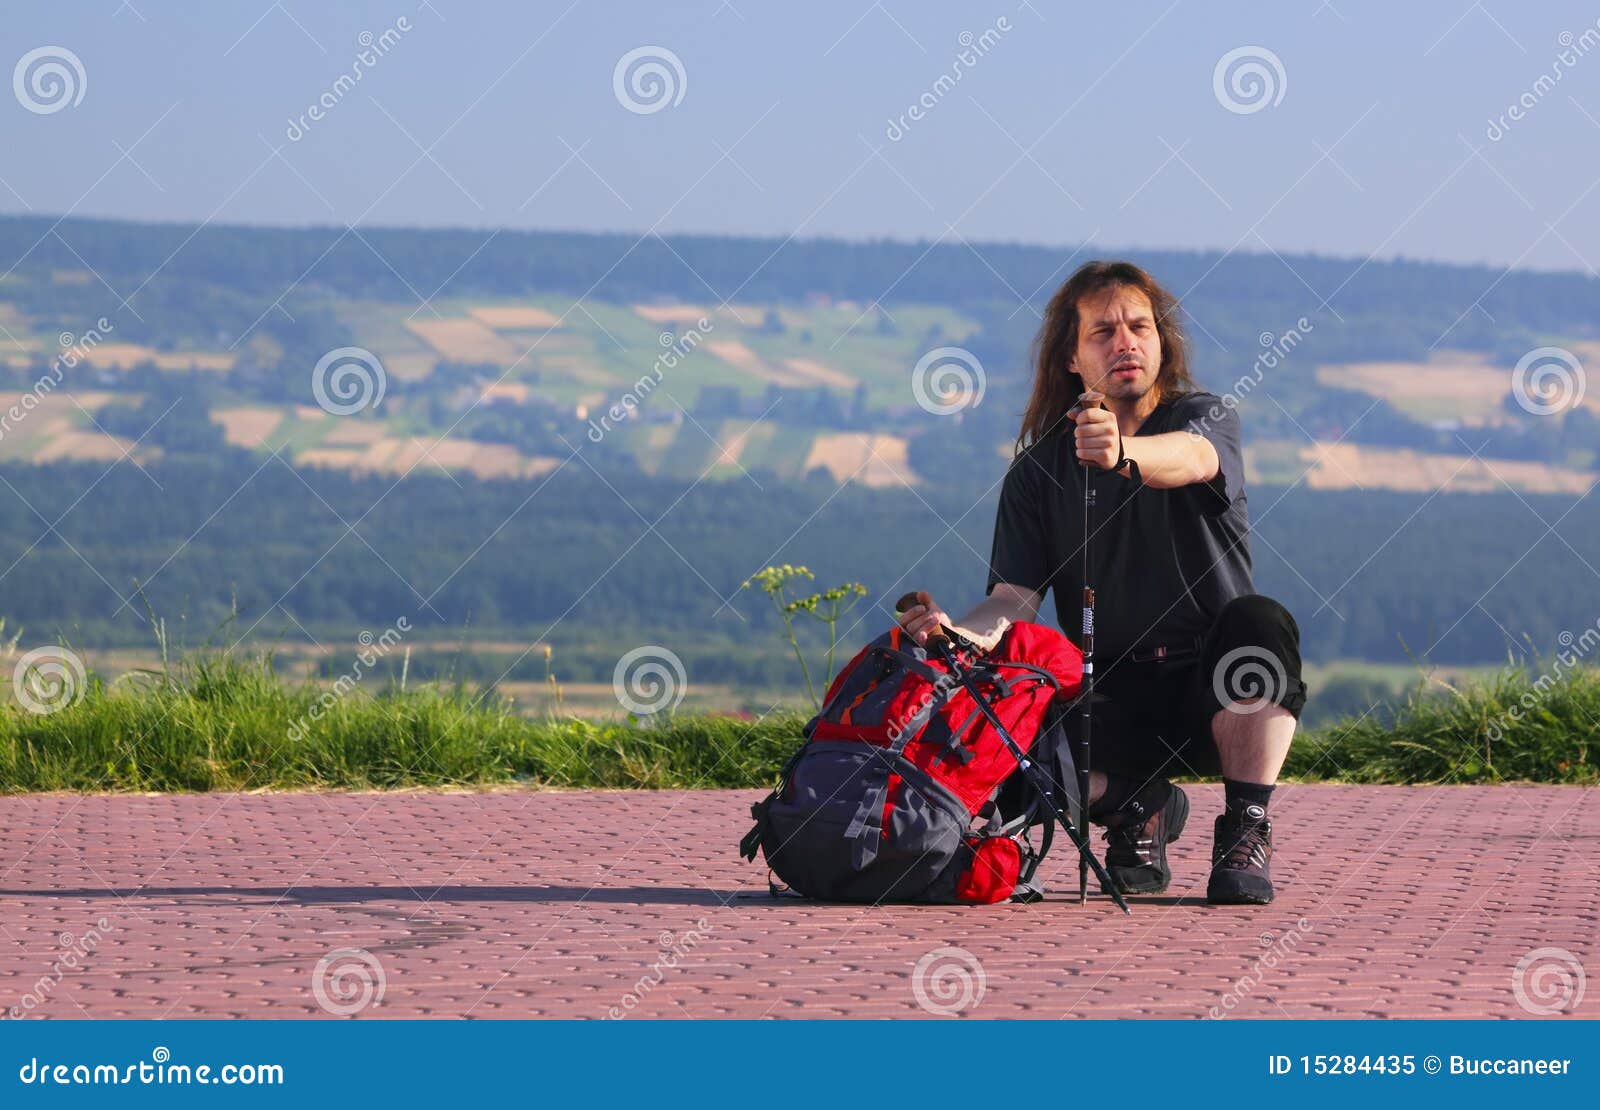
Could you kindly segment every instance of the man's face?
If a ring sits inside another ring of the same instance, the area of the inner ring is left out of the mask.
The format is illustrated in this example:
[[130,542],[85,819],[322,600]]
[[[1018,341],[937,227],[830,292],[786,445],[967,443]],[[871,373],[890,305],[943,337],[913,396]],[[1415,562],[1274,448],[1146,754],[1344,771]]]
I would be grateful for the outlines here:
[[1070,368],[1081,376],[1087,389],[1099,390],[1109,398],[1137,401],[1154,386],[1162,361],[1161,343],[1151,304],[1143,292],[1131,286],[1113,286],[1106,290],[1079,298],[1079,328],[1077,350]]

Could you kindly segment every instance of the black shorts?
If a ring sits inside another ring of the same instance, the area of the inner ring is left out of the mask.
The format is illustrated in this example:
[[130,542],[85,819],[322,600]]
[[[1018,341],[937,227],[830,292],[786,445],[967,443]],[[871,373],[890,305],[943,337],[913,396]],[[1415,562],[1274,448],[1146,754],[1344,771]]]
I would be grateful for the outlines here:
[[1097,651],[1090,762],[1093,770],[1144,780],[1154,777],[1210,777],[1222,773],[1211,727],[1212,717],[1229,702],[1259,697],[1286,708],[1299,720],[1307,697],[1302,677],[1298,626],[1286,608],[1270,597],[1251,593],[1228,601],[1207,633],[1195,641],[1187,655],[1158,660],[1106,659]]

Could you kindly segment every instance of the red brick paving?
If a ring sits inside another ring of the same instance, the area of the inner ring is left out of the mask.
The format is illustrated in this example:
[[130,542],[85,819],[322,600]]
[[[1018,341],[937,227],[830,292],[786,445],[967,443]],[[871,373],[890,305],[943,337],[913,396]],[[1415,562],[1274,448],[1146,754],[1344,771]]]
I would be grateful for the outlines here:
[[[661,1017],[920,1017],[912,969],[932,949],[959,945],[980,962],[983,991],[968,990],[966,1017],[1203,1017],[1213,1010],[1248,1017],[1520,1017],[1512,969],[1532,948],[1566,948],[1600,976],[1600,795],[1569,787],[1362,788],[1318,785],[1281,787],[1275,805],[1279,899],[1267,908],[1206,907],[1202,897],[1218,788],[1191,788],[1196,816],[1173,854],[1175,885],[1165,896],[1137,900],[1130,920],[1099,899],[1077,906],[1073,856],[1059,849],[1045,869],[1061,889],[1042,905],[971,908],[814,905],[768,898],[762,870],[735,858],[754,791],[587,793],[552,792],[0,797],[0,1009],[59,1017],[323,1016],[312,983],[317,962],[340,948],[370,951],[383,976],[383,998],[361,1016],[602,1017],[611,1011]],[[926,994],[936,1007],[959,1001],[960,976],[932,973]],[[1572,1012],[1600,1015],[1599,985]]]

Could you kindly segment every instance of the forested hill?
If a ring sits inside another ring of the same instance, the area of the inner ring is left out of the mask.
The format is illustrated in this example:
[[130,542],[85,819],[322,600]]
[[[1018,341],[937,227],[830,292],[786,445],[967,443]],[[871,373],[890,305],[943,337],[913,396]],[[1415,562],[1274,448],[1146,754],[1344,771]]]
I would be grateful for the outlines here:
[[32,274],[91,267],[122,295],[138,286],[129,303],[161,299],[161,292],[199,283],[240,293],[277,297],[290,285],[352,297],[416,301],[446,288],[454,295],[506,296],[542,292],[620,301],[651,297],[779,301],[819,292],[837,298],[960,305],[983,302],[1042,303],[1074,257],[1131,257],[1162,277],[1214,334],[1227,326],[1212,319],[1246,314],[1260,326],[1281,330],[1298,318],[1330,309],[1349,322],[1353,348],[1383,356],[1420,357],[1445,334],[1453,347],[1484,350],[1516,348],[1529,333],[1568,331],[1600,319],[1600,280],[1581,273],[1506,273],[1502,268],[1264,253],[1052,247],[998,243],[924,242],[560,232],[315,227],[300,229],[126,222],[40,216],[0,216],[0,259],[19,260],[13,271]]
[[[934,489],[919,497],[816,480],[780,486],[638,478],[624,490],[575,462],[539,486],[422,474],[403,483],[324,470],[299,473],[283,462],[232,452],[212,461],[161,461],[141,470],[93,463],[0,466],[0,555],[8,630],[24,624],[32,637],[61,633],[74,642],[150,643],[149,614],[206,634],[239,613],[227,636],[334,636],[342,629],[386,627],[402,616],[432,637],[468,627],[476,637],[552,638],[566,645],[656,637],[680,650],[714,642],[731,656],[777,642],[776,618],[765,598],[740,584],[768,562],[810,565],[817,589],[859,580],[871,591],[843,637],[852,646],[886,626],[895,596],[920,587],[962,610],[981,598],[994,519],[994,502]],[[1574,553],[1600,551],[1600,511],[1570,497],[1458,496],[1352,491],[1319,492],[1264,486],[1251,490],[1256,586],[1286,602],[1300,623],[1306,657],[1477,663],[1552,653],[1600,619],[1600,578]]]
[[[1045,303],[1075,263],[1111,248],[542,232],[159,225],[28,216],[0,220],[0,605],[4,619],[100,642],[150,642],[143,609],[213,627],[237,607],[245,630],[336,635],[412,613],[419,626],[527,637],[657,635],[720,645],[727,665],[769,618],[738,585],[767,562],[811,564],[825,585],[861,580],[879,608],[913,584],[967,604],[981,591],[996,494],[1034,374],[1029,352]],[[1525,637],[1541,652],[1600,613],[1600,520],[1584,497],[1600,478],[1600,398],[1584,396],[1581,360],[1600,363],[1600,282],[1586,275],[1300,255],[1127,251],[1182,297],[1199,384],[1239,402],[1253,515],[1258,589],[1281,597],[1301,619],[1308,657],[1492,662]],[[1543,406],[1523,363],[1552,353],[1570,386],[1565,406]],[[366,375],[354,404],[327,393],[338,356]],[[953,358],[959,388],[929,395],[934,355]]]

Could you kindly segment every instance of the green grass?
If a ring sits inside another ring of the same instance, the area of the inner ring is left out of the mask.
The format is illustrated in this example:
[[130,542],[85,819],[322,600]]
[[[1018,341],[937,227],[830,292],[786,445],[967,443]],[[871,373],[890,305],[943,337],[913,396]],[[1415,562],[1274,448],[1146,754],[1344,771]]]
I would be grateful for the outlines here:
[[685,716],[658,724],[518,717],[503,700],[478,698],[466,687],[395,687],[332,698],[326,686],[288,684],[274,671],[269,660],[220,657],[189,660],[160,675],[110,687],[92,679],[80,700],[45,716],[16,707],[0,710],[0,794],[50,790],[159,792],[261,789],[473,786],[524,783],[561,787],[738,786],[758,781],[790,752],[802,722],[788,716],[750,723],[733,717]]
[[[327,687],[286,682],[267,659],[224,656],[196,657],[112,687],[92,678],[78,701],[43,716],[15,706],[0,709],[0,794],[46,791],[193,791],[316,788],[347,789],[514,785],[605,788],[752,787],[767,785],[799,740],[803,717],[788,712],[754,720],[685,713],[645,721],[521,717],[500,699],[479,698],[463,686],[357,688],[340,699],[329,696]],[[1414,694],[1388,729],[1366,718],[1301,733],[1284,773],[1289,779],[1366,783],[1487,783],[1517,781],[1583,784],[1600,782],[1595,753],[1600,717],[1600,670],[1572,670],[1539,688],[1523,672],[1511,670],[1433,695]],[[1507,712],[1526,695],[1532,704],[1517,721]]]
[[1515,665],[1452,683],[1435,682],[1436,691],[1414,686],[1390,723],[1379,720],[1377,714],[1343,720],[1299,735],[1284,769],[1285,777],[1358,783],[1475,783],[1522,782],[1600,784],[1600,668],[1587,665],[1573,668],[1554,667],[1535,677]]

